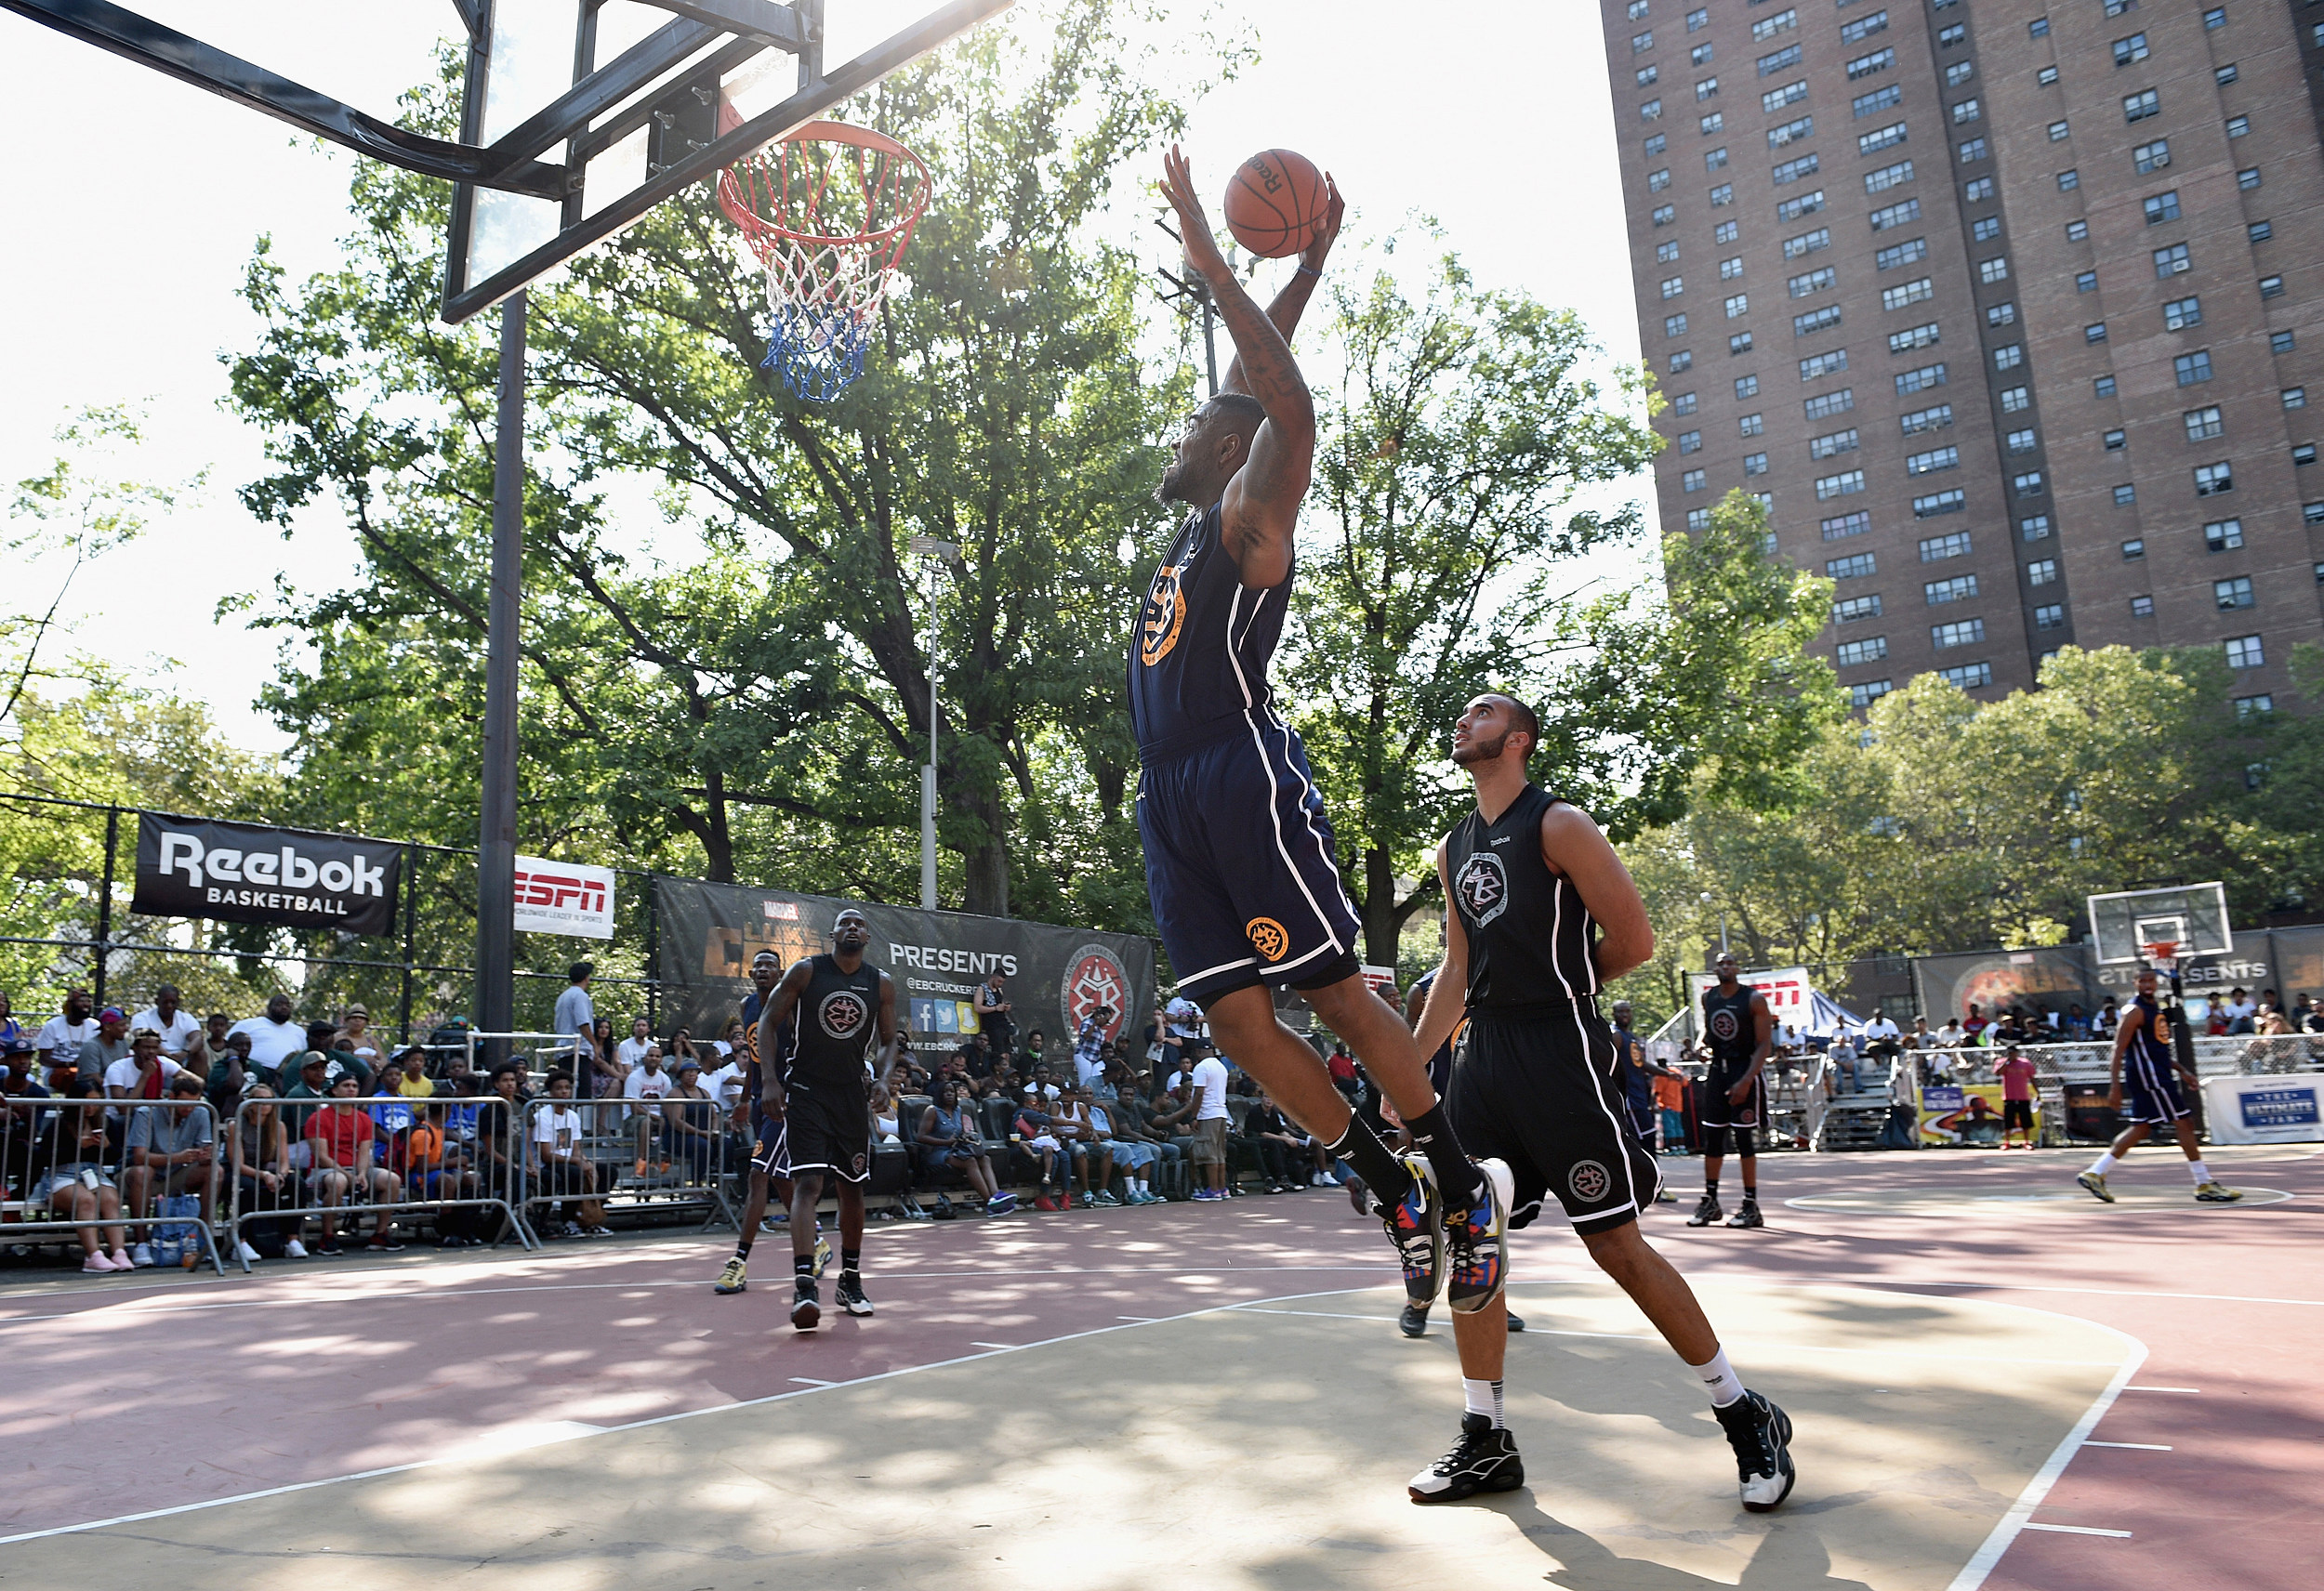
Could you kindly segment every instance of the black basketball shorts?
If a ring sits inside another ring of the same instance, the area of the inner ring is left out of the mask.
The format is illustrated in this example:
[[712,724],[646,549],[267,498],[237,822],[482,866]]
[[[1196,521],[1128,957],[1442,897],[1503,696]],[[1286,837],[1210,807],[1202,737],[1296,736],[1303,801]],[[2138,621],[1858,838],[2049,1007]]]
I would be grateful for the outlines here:
[[1709,1069],[1699,1093],[1698,1122],[1703,1128],[1732,1127],[1752,1130],[1766,1125],[1764,1068],[1753,1080],[1751,1087],[1740,1103],[1732,1100],[1731,1092],[1749,1064],[1748,1060],[1735,1063],[1713,1062]]
[[787,1091],[782,1135],[788,1164],[780,1174],[794,1177],[812,1173],[828,1174],[854,1183],[867,1180],[870,1170],[870,1124],[867,1100],[863,1085],[804,1084],[795,1076]]
[[1446,1111],[1464,1151],[1474,1158],[1500,1158],[1512,1169],[1515,1190],[1511,1226],[1530,1225],[1547,1199],[1554,1196],[1578,1233],[1608,1230],[1635,1219],[1660,1187],[1656,1159],[1630,1128],[1611,1032],[1594,1013],[1567,1006],[1538,1008],[1518,1017],[1474,1009],[1456,1051]]

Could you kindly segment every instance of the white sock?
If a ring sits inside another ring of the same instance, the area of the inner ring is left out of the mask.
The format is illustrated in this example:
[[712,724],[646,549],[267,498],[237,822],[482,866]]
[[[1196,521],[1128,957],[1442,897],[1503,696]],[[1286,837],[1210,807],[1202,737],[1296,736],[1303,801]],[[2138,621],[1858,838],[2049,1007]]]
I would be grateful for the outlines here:
[[1484,1380],[1464,1377],[1462,1382],[1466,1413],[1488,1416],[1494,1428],[1505,1428],[1503,1382],[1499,1380]]
[[1723,1407],[1741,1398],[1746,1389],[1729,1363],[1723,1348],[1706,1363],[1691,1366],[1701,1378],[1710,1393],[1714,1407]]
[[2195,1183],[2199,1186],[2214,1179],[2202,1160],[2199,1159],[2188,1160],[2187,1164]]
[[2090,1173],[2100,1176],[2106,1175],[2111,1168],[2119,1164],[2116,1156],[2109,1151],[2101,1153],[2089,1169]]

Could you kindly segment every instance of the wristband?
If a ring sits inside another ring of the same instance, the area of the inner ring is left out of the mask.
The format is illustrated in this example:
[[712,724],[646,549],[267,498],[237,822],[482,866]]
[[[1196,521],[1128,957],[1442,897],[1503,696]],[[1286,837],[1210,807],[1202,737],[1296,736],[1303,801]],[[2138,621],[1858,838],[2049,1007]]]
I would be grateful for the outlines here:
[[1295,270],[1295,274],[1302,274],[1320,278],[1320,270],[1301,265]]

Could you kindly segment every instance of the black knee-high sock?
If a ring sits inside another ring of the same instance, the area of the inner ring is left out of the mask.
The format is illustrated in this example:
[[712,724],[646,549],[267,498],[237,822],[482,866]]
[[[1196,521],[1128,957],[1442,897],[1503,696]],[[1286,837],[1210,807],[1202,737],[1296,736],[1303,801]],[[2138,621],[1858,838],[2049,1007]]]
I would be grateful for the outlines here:
[[843,1274],[860,1273],[860,1265],[861,1252],[860,1248],[851,1248],[843,1246],[841,1250],[841,1267]]
[[734,1257],[746,1262],[750,1256],[755,1240],[755,1231],[746,1229],[739,1237]]
[[1415,1142],[1426,1155],[1446,1203],[1469,1206],[1484,1196],[1484,1177],[1463,1153],[1440,1101],[1420,1116],[1406,1122]]
[[1379,1202],[1392,1205],[1402,1199],[1411,1187],[1410,1176],[1361,1116],[1352,1114],[1346,1129],[1338,1140],[1327,1146],[1328,1153],[1350,1162]]

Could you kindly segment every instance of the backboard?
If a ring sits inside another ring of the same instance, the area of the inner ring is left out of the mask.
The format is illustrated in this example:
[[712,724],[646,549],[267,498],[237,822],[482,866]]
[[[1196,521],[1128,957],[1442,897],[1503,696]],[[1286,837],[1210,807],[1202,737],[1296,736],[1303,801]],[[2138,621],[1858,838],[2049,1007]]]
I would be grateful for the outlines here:
[[2096,960],[2102,965],[2135,963],[2148,959],[2147,947],[2159,942],[2174,943],[2178,958],[2232,953],[2233,938],[2222,883],[2210,883],[2090,895],[2087,900]]

